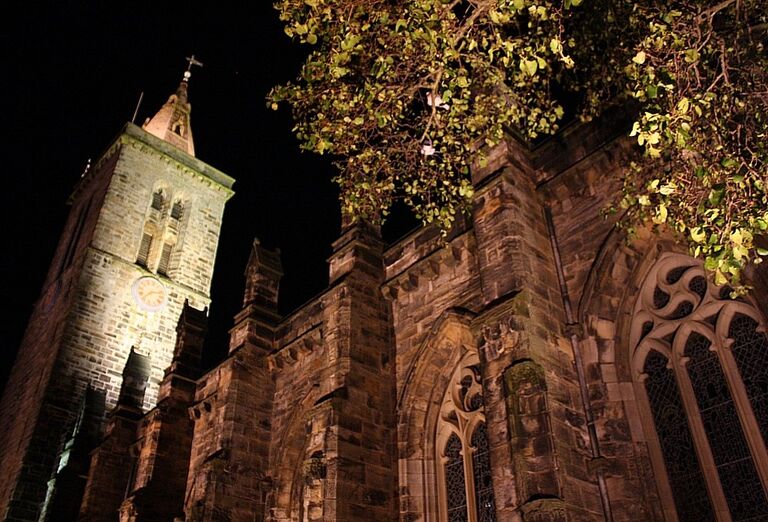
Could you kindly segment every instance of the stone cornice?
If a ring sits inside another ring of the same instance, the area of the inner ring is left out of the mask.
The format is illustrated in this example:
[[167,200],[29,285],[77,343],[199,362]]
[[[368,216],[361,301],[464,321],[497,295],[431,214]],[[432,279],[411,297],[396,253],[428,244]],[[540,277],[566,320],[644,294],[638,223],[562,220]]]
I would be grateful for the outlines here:
[[132,123],[127,123],[114,141],[109,145],[105,151],[76,185],[68,201],[71,203],[79,192],[113,155],[119,150],[122,145],[129,145],[151,155],[161,158],[166,162],[173,163],[176,168],[186,174],[206,182],[216,189],[225,193],[227,200],[234,195],[233,186],[235,179],[172,145],[150,134]]
[[219,187],[231,197],[234,193],[232,189],[235,179],[166,142],[150,134],[133,124],[127,123],[118,140],[122,143],[130,143],[138,146],[143,151],[160,156],[175,163],[179,169],[189,174],[212,182]]

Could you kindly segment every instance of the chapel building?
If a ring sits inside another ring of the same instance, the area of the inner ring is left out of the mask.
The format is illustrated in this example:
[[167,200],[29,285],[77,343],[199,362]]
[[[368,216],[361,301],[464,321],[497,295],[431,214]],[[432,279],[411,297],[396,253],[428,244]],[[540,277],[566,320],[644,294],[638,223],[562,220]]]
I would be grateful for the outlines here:
[[[69,239],[62,242],[2,403],[5,416],[14,402],[28,411],[2,427],[3,455],[0,500],[4,520],[155,521],[382,522],[749,521],[768,520],[768,338],[766,334],[768,275],[761,265],[746,271],[752,293],[733,299],[671,235],[642,229],[631,242],[601,212],[621,189],[623,161],[629,150],[626,113],[613,109],[591,124],[573,124],[535,147],[511,137],[489,152],[489,164],[472,172],[475,196],[472,212],[443,240],[436,228],[422,228],[387,246],[375,226],[345,219],[329,260],[329,285],[323,293],[288,315],[278,314],[279,285],[283,274],[279,254],[254,241],[245,273],[242,309],[234,318],[227,357],[213,368],[202,367],[210,275],[222,209],[231,192],[232,179],[193,158],[186,82],[143,130],[129,124],[73,195],[72,230],[80,230],[69,262]],[[58,280],[66,307],[48,298]],[[182,201],[182,219],[172,217],[175,200]],[[41,321],[43,313],[56,313],[57,321]],[[132,219],[109,219],[112,211]]]

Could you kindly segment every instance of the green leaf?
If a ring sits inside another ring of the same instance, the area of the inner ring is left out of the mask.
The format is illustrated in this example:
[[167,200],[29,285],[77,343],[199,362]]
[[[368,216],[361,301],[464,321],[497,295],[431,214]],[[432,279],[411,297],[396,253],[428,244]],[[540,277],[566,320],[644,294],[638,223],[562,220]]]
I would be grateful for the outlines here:
[[714,281],[716,285],[721,286],[727,284],[728,282],[727,278],[724,275],[720,269],[716,269],[718,270],[715,270],[715,276]]
[[705,241],[707,236],[705,231],[700,227],[695,227],[690,230],[690,234],[691,238],[694,242],[701,243]]
[[725,192],[723,188],[713,188],[710,192],[708,196],[708,200],[709,204],[713,207],[717,206],[722,202]]
[[534,76],[538,69],[538,64],[537,60],[522,59],[520,63],[520,69],[524,72],[530,76]]
[[737,229],[737,230],[732,233],[731,232],[730,240],[733,244],[737,246],[741,246],[743,244],[744,236],[741,230],[742,229]]
[[668,211],[666,206],[662,204],[657,209],[657,211],[652,220],[656,224],[662,224],[666,222],[668,215]]
[[670,183],[671,184],[666,184],[662,186],[659,190],[659,194],[660,193],[665,196],[668,196],[675,193],[676,189],[676,187],[674,184]]
[[641,64],[645,63],[646,59],[646,54],[644,51],[640,51],[633,57],[632,61],[637,64]]

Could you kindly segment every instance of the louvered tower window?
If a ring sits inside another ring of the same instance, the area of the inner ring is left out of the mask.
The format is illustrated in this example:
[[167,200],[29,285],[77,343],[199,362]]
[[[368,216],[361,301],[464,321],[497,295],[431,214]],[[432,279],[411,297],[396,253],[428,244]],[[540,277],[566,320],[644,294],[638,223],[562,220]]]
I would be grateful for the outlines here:
[[180,201],[176,201],[173,205],[171,211],[171,218],[178,220],[182,219],[183,213],[183,206],[181,202]]
[[136,261],[137,264],[144,267],[147,267],[149,256],[153,239],[153,236],[150,234],[145,232],[142,237],[140,246]]
[[153,193],[151,207],[156,210],[161,211],[163,208],[165,199],[162,191],[158,191]]
[[168,276],[168,274],[173,246],[168,243],[164,243],[157,271],[160,274]]

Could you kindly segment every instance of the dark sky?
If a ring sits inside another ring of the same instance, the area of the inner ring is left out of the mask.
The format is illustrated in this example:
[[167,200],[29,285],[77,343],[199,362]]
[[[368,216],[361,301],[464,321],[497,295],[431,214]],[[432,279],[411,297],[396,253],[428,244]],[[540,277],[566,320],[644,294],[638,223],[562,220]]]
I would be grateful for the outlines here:
[[339,229],[337,192],[331,181],[334,172],[327,159],[299,151],[288,110],[273,111],[266,108],[265,96],[271,86],[296,77],[304,51],[286,37],[269,0],[234,3],[144,2],[20,2],[4,6],[0,21],[0,159],[4,195],[2,209],[3,237],[0,260],[3,277],[0,322],[0,383],[4,382],[45,275],[67,215],[66,200],[89,158],[96,158],[132,116],[141,91],[145,92],[137,123],[154,113],[177,87],[186,63],[183,58],[194,53],[205,65],[195,71],[189,87],[197,157],[236,178],[236,194],[226,209],[213,284],[209,346],[226,346],[226,332],[241,302],[243,272],[253,236],[269,247],[281,247],[285,274],[281,290],[281,312],[286,313],[321,291],[327,283],[326,259]]

